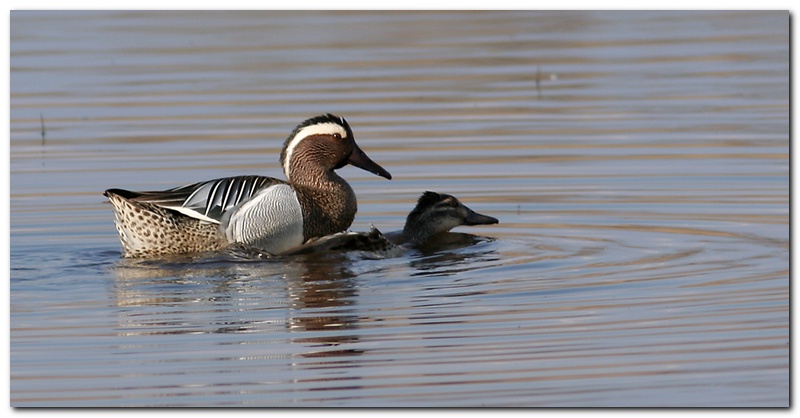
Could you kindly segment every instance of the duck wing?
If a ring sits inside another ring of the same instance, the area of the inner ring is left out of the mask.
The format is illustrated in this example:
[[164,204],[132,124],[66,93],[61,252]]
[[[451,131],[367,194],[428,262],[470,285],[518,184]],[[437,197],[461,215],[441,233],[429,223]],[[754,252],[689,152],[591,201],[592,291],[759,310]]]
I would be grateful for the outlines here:
[[153,191],[135,192],[118,189],[112,189],[108,191],[119,195],[129,200],[140,202],[146,202],[179,212],[190,217],[213,223],[219,224],[225,212],[231,208],[249,200],[261,190],[277,184],[289,184],[283,180],[262,176],[248,175],[222,178],[190,184],[163,191]]

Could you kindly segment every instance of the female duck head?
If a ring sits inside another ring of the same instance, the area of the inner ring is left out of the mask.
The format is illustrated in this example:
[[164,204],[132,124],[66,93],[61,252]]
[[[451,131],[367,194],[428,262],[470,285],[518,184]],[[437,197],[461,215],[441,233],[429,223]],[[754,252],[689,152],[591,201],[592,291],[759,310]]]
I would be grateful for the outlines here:
[[496,218],[477,213],[463,204],[454,196],[427,191],[419,199],[417,205],[408,215],[401,237],[402,242],[418,245],[424,243],[434,235],[445,232],[462,225],[473,225],[494,224],[499,222]]
[[368,157],[355,141],[351,128],[344,118],[330,114],[326,114],[309,119],[298,125],[285,142],[281,155],[281,161],[284,172],[289,182],[293,182],[305,175],[316,174],[320,172],[329,172],[349,164],[391,180],[391,174]]

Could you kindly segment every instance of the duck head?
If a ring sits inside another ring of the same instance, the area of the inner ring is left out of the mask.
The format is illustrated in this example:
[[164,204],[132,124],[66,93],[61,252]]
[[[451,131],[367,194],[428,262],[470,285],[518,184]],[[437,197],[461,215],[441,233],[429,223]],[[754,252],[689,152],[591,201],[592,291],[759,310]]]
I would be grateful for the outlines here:
[[417,205],[408,216],[401,237],[402,242],[417,245],[422,244],[436,234],[446,232],[458,226],[465,225],[474,225],[495,224],[499,222],[496,218],[480,214],[467,207],[454,196],[427,191],[419,199]]
[[303,175],[313,175],[320,171],[329,172],[349,164],[388,179],[392,178],[389,172],[369,158],[363,150],[356,143],[351,128],[344,118],[330,114],[326,114],[309,119],[298,125],[285,142],[281,155],[281,163],[287,179],[291,182],[301,179]]

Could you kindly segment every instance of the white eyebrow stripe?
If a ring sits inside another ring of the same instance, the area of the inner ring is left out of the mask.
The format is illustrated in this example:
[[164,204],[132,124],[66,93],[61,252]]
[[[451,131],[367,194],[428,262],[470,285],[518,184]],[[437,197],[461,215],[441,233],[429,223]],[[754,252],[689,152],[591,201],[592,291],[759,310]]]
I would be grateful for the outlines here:
[[347,138],[347,133],[344,127],[336,123],[330,122],[326,122],[305,127],[299,130],[286,147],[286,155],[283,169],[288,180],[290,177],[290,164],[294,148],[304,139],[311,136],[323,134],[332,135],[338,133],[343,138]]

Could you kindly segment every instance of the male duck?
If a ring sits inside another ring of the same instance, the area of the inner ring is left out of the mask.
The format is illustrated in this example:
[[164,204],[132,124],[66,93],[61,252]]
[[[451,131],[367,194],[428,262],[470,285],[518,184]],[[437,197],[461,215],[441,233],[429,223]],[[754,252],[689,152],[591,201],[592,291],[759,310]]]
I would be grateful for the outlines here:
[[303,254],[327,251],[357,251],[380,252],[387,254],[394,254],[406,247],[421,247],[438,235],[445,233],[458,226],[495,224],[499,222],[497,218],[477,213],[451,195],[427,191],[419,198],[415,207],[408,215],[403,230],[391,232],[384,235],[373,226],[368,233],[360,232],[344,232],[311,240],[301,247],[292,250],[290,254]]
[[218,250],[232,243],[240,243],[278,255],[311,239],[346,230],[354,219],[357,209],[356,196],[350,185],[333,171],[350,164],[388,179],[392,176],[366,155],[356,143],[351,129],[344,118],[327,114],[309,119],[297,126],[285,142],[280,159],[287,181],[261,176],[238,176],[205,181],[163,191],[137,192],[111,188],[103,193],[114,206],[115,222],[123,248],[123,257],[148,257]]

